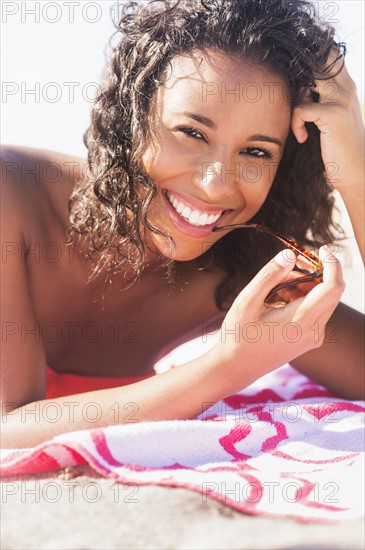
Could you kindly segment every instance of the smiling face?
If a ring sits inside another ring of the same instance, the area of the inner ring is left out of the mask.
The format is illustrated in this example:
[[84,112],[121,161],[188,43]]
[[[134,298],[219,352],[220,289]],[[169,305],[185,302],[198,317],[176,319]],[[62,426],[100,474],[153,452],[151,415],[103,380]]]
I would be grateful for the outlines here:
[[164,83],[156,92],[151,109],[154,137],[143,157],[144,168],[155,183],[158,192],[149,209],[148,216],[150,223],[171,236],[175,244],[175,255],[171,255],[166,239],[152,233],[148,234],[149,246],[167,256],[179,261],[187,261],[198,257],[223,236],[224,232],[212,232],[214,226],[246,222],[251,219],[261,207],[269,191],[278,167],[290,126],[291,108],[286,93],[285,82],[278,75],[263,67],[256,67],[242,60],[233,60],[220,53],[196,53],[174,58]]

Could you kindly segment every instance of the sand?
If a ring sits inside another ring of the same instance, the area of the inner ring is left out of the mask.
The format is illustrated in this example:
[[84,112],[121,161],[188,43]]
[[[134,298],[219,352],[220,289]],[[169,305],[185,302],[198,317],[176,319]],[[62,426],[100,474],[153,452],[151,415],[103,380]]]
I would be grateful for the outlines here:
[[304,523],[288,518],[256,517],[243,514],[212,499],[204,500],[201,494],[183,489],[151,486],[140,487],[115,484],[113,480],[101,478],[88,467],[79,466],[73,479],[65,479],[54,474],[9,479],[1,484],[2,497],[1,512],[1,550],[38,549],[56,550],[79,549],[232,549],[328,550],[343,549],[350,550],[363,549],[365,545],[363,520],[348,521],[336,524]]

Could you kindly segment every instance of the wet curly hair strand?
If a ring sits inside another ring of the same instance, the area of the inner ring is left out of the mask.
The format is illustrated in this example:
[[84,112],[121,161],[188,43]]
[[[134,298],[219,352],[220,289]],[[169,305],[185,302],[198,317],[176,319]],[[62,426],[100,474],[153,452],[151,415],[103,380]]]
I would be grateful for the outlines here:
[[[70,200],[71,238],[84,238],[87,256],[93,260],[93,275],[122,272],[126,288],[138,281],[146,263],[146,229],[165,236],[173,249],[173,240],[148,222],[147,211],[157,191],[154,183],[143,170],[141,159],[151,137],[150,105],[153,95],[162,84],[169,62],[177,55],[199,50],[212,50],[268,67],[283,77],[288,87],[291,104],[296,105],[315,84],[315,80],[329,78],[326,64],[331,48],[336,45],[341,55],[345,55],[345,44],[334,42],[335,30],[318,17],[312,4],[304,0],[151,0],[124,3],[112,40],[111,52],[103,80],[92,110],[91,123],[83,138],[88,150],[87,174],[76,186]],[[313,247],[332,241],[339,228],[332,220],[333,205],[332,188],[326,180],[320,152],[319,131],[313,124],[307,124],[309,138],[301,146],[290,131],[281,161],[265,204],[251,221],[264,224],[280,232],[291,236],[301,243]],[[238,283],[242,288],[257,270],[258,263],[239,251],[243,247],[261,246],[259,257],[262,265],[272,257],[272,249],[264,251],[265,236],[245,229],[234,231],[223,237],[201,257],[198,269],[209,269],[213,265],[223,268],[225,276],[216,290],[216,303],[221,310],[228,309]],[[167,278],[172,281],[177,262],[169,260],[162,264],[167,268]],[[137,187],[144,190],[142,200],[136,192]],[[197,261],[183,263],[197,269]]]

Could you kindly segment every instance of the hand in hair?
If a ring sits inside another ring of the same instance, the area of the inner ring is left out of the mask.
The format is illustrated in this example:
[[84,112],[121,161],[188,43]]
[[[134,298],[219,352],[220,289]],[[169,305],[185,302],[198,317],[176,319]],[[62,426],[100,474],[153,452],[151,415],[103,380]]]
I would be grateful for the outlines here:
[[333,49],[323,70],[322,75],[317,78],[314,94],[309,91],[304,98],[302,103],[294,108],[292,119],[292,129],[298,143],[304,143],[308,136],[305,123],[312,122],[318,127],[320,134],[321,152],[327,178],[330,184],[339,191],[351,188],[356,189],[364,181],[364,132],[359,101],[357,96],[355,83],[351,78],[344,63],[344,59],[337,49]]

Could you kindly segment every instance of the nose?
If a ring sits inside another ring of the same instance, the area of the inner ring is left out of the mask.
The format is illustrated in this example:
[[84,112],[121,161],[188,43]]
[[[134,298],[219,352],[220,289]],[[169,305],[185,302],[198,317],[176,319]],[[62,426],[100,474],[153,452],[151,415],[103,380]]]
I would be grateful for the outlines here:
[[194,185],[199,188],[200,192],[206,196],[207,201],[212,203],[217,202],[221,202],[230,198],[236,193],[239,181],[239,167],[238,163],[229,162],[218,160],[205,160],[196,166],[194,177]]

